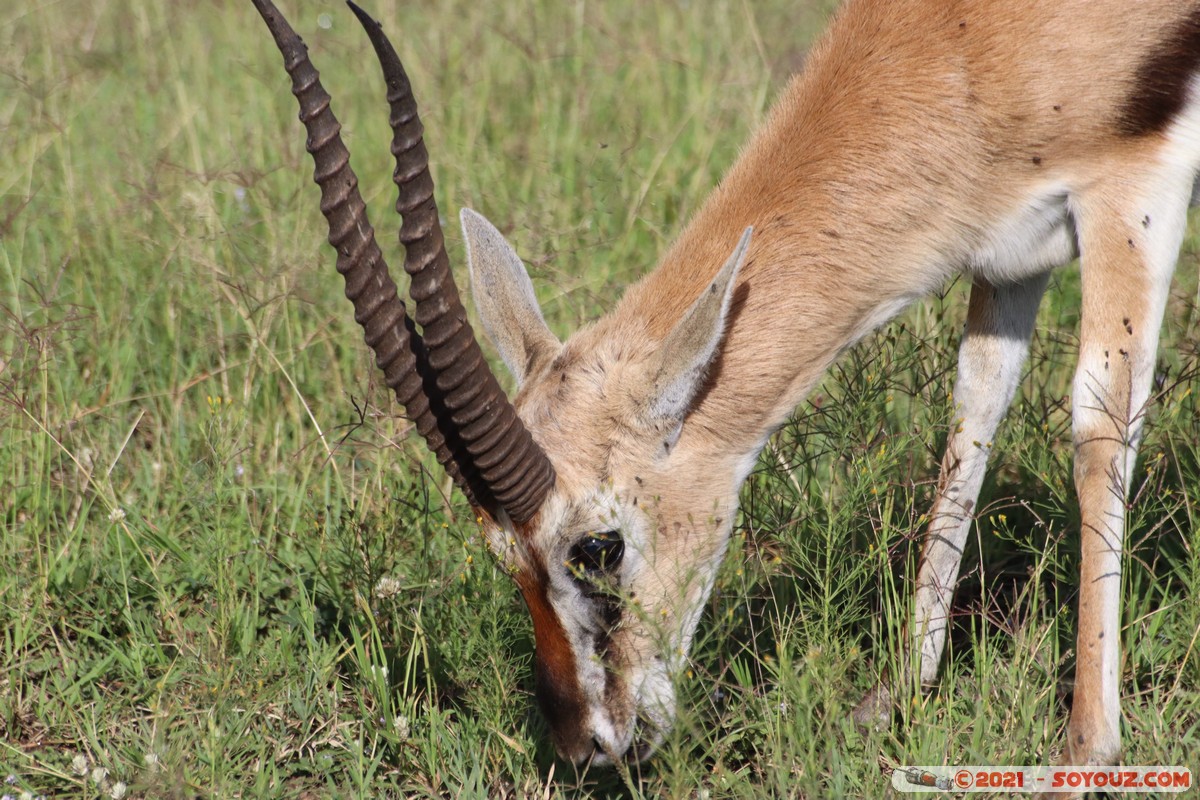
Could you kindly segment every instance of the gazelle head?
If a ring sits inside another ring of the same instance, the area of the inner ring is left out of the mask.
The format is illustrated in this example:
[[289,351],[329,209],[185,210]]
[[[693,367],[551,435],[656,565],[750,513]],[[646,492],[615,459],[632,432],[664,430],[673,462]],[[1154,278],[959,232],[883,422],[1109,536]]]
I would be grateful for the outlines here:
[[721,342],[736,276],[751,238],[748,229],[721,270],[663,341],[652,337],[635,322],[608,316],[561,344],[546,325],[522,262],[496,229],[481,216],[465,209],[461,216],[476,304],[485,329],[519,386],[515,406],[554,466],[557,478],[537,516],[524,526],[512,526],[500,517],[485,523],[491,548],[517,581],[531,611],[535,628],[537,695],[561,755],[574,761],[648,755],[671,724],[674,704],[671,676],[685,654],[723,552],[736,494],[727,465],[692,462],[703,457],[681,444],[686,418]]
[[633,315],[610,315],[561,344],[544,322],[523,264],[498,231],[480,215],[465,210],[461,216],[477,306],[485,328],[520,388],[513,403],[506,399],[475,341],[449,270],[416,105],[404,70],[378,24],[352,4],[379,55],[388,89],[406,268],[412,280],[416,324],[408,317],[374,239],[330,102],[301,40],[269,0],[254,0],[282,52],[301,110],[338,266],[377,362],[415,426],[481,516],[492,551],[515,579],[531,612],[536,640],[536,693],[560,756],[577,763],[648,756],[669,728],[674,714],[672,675],[684,659],[728,537],[744,468],[703,444],[712,434],[686,424],[722,341],[737,274],[749,246],[750,230],[728,245],[733,255],[665,336],[652,336]]

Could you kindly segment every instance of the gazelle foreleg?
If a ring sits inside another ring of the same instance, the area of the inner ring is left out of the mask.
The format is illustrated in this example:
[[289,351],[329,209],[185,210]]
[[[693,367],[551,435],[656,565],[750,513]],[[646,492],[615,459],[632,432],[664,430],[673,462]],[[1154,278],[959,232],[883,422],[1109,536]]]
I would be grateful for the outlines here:
[[1156,348],[1165,303],[1186,220],[1186,209],[1192,186],[1192,176],[1176,167],[1165,175],[1122,178],[1092,189],[1073,203],[1082,251],[1081,269],[1083,298],[1080,356],[1073,387],[1074,476],[1081,512],[1081,568],[1074,696],[1064,763],[1111,765],[1120,754],[1120,615],[1122,552],[1125,522],[1125,503],[1152,380]]
[[[919,650],[921,686],[930,686],[936,679],[947,633],[950,604],[995,433],[1017,389],[1022,374],[1037,310],[1046,286],[1048,272],[1010,284],[994,285],[980,278],[972,286],[966,327],[960,348],[955,388],[956,424],[951,430],[942,464],[939,488],[925,536],[917,583],[911,645]],[[881,684],[854,711],[858,724],[868,724],[891,714],[890,689]],[[892,676],[899,686],[903,676]]]

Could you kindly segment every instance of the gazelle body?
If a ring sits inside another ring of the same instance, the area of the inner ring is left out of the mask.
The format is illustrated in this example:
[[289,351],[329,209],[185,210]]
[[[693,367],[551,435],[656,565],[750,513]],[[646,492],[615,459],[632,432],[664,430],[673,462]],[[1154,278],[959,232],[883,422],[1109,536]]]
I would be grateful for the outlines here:
[[[646,756],[669,728],[673,714],[672,674],[681,665],[728,540],[742,484],[764,444],[843,350],[958,274],[974,281],[954,394],[960,424],[950,437],[917,582],[916,616],[911,628],[924,684],[935,680],[945,641],[947,612],[994,432],[1017,387],[1038,305],[1050,270],[1082,256],[1083,320],[1073,398],[1075,477],[1083,517],[1077,676],[1066,762],[1107,764],[1119,755],[1119,596],[1125,498],[1147,401],[1163,309],[1200,161],[1200,101],[1194,82],[1200,59],[1200,2],[1088,0],[849,0],[731,170],[655,269],[629,290],[613,311],[561,344],[545,326],[521,261],[482,216],[463,213],[475,297],[485,327],[520,386],[513,405],[556,476],[533,515],[515,521],[505,508],[481,502],[491,547],[517,579],[535,627],[537,693],[561,756],[576,762]],[[864,718],[886,705],[886,688],[862,705]]]

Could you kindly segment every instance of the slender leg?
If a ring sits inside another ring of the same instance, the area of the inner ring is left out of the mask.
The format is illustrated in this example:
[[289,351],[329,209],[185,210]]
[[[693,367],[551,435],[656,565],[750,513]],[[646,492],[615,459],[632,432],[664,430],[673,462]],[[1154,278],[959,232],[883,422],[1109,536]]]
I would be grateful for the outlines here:
[[1049,275],[1044,274],[1013,285],[995,288],[978,282],[972,289],[966,334],[960,350],[955,392],[959,421],[948,441],[937,494],[925,540],[918,574],[913,631],[920,645],[920,676],[922,687],[936,682],[947,633],[950,606],[959,572],[961,559],[985,473],[994,435],[1019,385],[1038,308]]
[[[920,677],[923,687],[935,682],[946,639],[949,610],[963,552],[996,431],[1019,385],[1037,311],[1049,274],[1041,274],[1013,284],[995,286],[979,278],[972,287],[967,323],[959,354],[957,378],[954,393],[958,421],[949,438],[942,464],[939,486],[925,538],[917,582],[913,631],[920,654]],[[890,714],[891,700],[887,686],[880,685],[854,711],[858,724],[875,723]]]
[[1082,252],[1083,307],[1080,356],[1073,387],[1074,476],[1081,510],[1081,569],[1074,697],[1064,763],[1105,765],[1114,763],[1120,753],[1120,597],[1126,498],[1150,391],[1158,336],[1171,277],[1183,234],[1192,179],[1176,170],[1169,177],[1125,175],[1111,184],[1094,187],[1073,203]]

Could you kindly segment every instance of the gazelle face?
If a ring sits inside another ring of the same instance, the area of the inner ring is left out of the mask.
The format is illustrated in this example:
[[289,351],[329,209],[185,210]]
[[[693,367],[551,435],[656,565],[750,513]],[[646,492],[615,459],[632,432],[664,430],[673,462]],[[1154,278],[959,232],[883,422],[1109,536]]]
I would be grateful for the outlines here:
[[478,215],[463,212],[475,297],[484,325],[521,387],[514,403],[522,419],[554,465],[557,482],[537,516],[524,526],[489,522],[487,533],[492,550],[517,581],[532,615],[536,642],[536,692],[560,756],[577,763],[648,756],[670,727],[674,712],[672,676],[684,659],[728,537],[738,489],[728,465],[712,463],[688,446],[687,410],[719,345],[733,280],[748,243],[748,234],[713,283],[663,343],[608,318],[560,345],[544,324],[523,266],[495,229]]
[[490,545],[517,581],[533,617],[537,649],[536,692],[560,755],[575,762],[647,756],[669,728],[674,714],[673,674],[684,658],[727,538],[732,509],[697,515],[690,505],[697,492],[680,497],[671,473],[682,469],[673,456],[678,446],[668,425],[630,425],[621,399],[630,397],[625,384],[639,373],[647,354],[616,347],[589,350],[588,358],[572,359],[571,353],[604,331],[592,330],[568,344],[542,375],[530,379],[516,401],[519,412],[554,463],[558,479],[539,516],[522,532],[491,525],[488,531]]
[[[664,443],[673,432],[652,426],[630,429],[614,423],[617,418],[601,398],[620,397],[621,361],[613,361],[606,370],[591,372],[597,383],[585,384],[587,365],[565,363],[554,367],[522,393],[517,406],[557,467],[557,485],[528,531],[520,532],[491,528],[488,540],[519,584],[533,618],[537,648],[536,692],[560,755],[575,762],[648,755],[669,728],[674,710],[672,676],[687,649],[724,545],[729,513],[688,520],[688,511],[672,501],[669,475],[674,462]],[[561,393],[553,387],[578,385]]]

